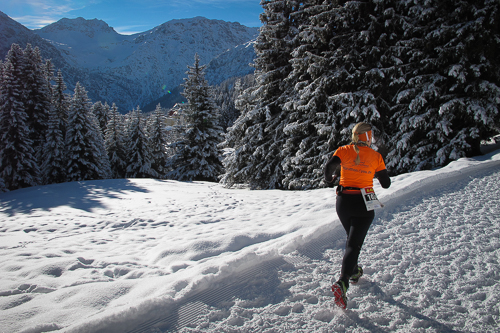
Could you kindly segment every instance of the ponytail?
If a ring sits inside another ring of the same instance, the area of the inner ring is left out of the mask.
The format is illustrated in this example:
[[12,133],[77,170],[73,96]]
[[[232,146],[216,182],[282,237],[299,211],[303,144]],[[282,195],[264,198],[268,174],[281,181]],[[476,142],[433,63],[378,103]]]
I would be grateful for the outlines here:
[[[370,124],[361,122],[361,123],[356,124],[352,130],[352,140],[351,144],[353,144],[354,149],[357,155],[355,160],[355,164],[359,166],[360,160],[359,151],[359,146],[364,146],[369,147],[371,142],[371,130],[372,128]],[[366,141],[364,140],[366,136]],[[361,134],[361,139],[360,137]]]

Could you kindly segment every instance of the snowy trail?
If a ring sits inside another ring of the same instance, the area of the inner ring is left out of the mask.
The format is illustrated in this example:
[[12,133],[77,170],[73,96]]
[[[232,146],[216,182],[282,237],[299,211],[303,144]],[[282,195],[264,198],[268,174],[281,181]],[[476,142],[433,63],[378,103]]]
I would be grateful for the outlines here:
[[343,311],[333,306],[330,286],[340,270],[345,234],[335,214],[333,189],[294,191],[264,191],[228,190],[216,184],[131,179],[68,183],[26,189],[0,194],[0,333],[38,333],[50,331],[73,333],[174,332],[449,332],[496,332],[500,321],[500,217],[500,193],[500,151],[482,157],[459,160],[442,169],[395,176],[390,190],[375,188],[385,207],[378,211],[360,257],[366,276],[349,290],[348,311]]
[[[455,172],[439,174],[422,180],[416,180],[410,188],[398,189],[398,179],[394,180],[397,194],[385,198],[386,208],[378,212],[362,253],[366,276],[349,291],[348,311],[343,311],[333,306],[329,284],[339,273],[345,235],[338,221],[320,237],[308,241],[295,251],[281,255],[250,268],[241,273],[213,282],[204,290],[195,289],[173,304],[166,305],[163,312],[169,315],[151,319],[127,332],[289,332],[478,332],[496,332],[500,299],[500,266],[498,261],[500,225],[497,215],[500,208],[500,195],[494,191],[500,183],[499,161]],[[467,314],[476,312],[472,317]]]
[[[406,192],[407,199],[379,214],[369,235],[362,254],[366,275],[358,285],[352,287],[349,293],[348,311],[344,312],[333,307],[329,287],[332,276],[338,274],[344,236],[343,232],[331,233],[322,241],[310,244],[295,252],[292,257],[300,260],[286,260],[294,264],[283,264],[274,268],[280,282],[269,297],[267,287],[263,294],[276,302],[254,305],[252,301],[241,299],[226,310],[228,317],[216,325],[208,324],[204,327],[185,328],[180,332],[255,332],[268,330],[278,332],[296,331],[303,332],[496,332],[500,300],[499,229],[500,195],[495,190],[500,183],[500,172],[496,164],[459,180],[452,176],[449,184],[443,178],[437,190]],[[324,258],[319,257],[318,248],[322,250]],[[249,284],[258,284],[257,279]]]

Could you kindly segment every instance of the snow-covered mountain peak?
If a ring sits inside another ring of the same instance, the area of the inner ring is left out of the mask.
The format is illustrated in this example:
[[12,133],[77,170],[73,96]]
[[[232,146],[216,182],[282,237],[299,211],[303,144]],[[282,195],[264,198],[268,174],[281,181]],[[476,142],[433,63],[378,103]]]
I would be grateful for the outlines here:
[[41,47],[43,58],[51,58],[56,66],[63,71],[64,77],[70,91],[78,81],[86,88],[92,100],[115,103],[123,113],[140,105],[144,106],[164,96],[182,83],[188,65],[192,65],[197,52],[203,64],[208,64],[216,57],[217,61],[210,63],[210,84],[218,83],[235,76],[244,76],[254,70],[248,65],[254,58],[253,48],[241,49],[236,47],[255,39],[259,32],[259,28],[250,28],[235,22],[228,22],[200,17],[172,20],[158,26],[148,31],[132,35],[121,35],[105,22],[97,19],[87,20],[83,18],[69,19],[62,19],[41,29],[29,30],[4,14],[0,16],[0,52],[3,58],[7,53],[12,43],[20,43],[23,47],[28,43]]
[[63,18],[58,21],[47,26],[43,28],[37,30],[37,33],[52,33],[52,34],[64,31],[80,32],[92,38],[97,34],[109,34],[119,34],[105,22],[98,19],[94,19],[88,20],[80,17],[73,19]]
[[99,67],[116,57],[111,53],[116,50],[116,46],[121,44],[124,40],[131,37],[119,34],[104,21],[96,19],[88,20],[80,17],[75,19],[70,19],[64,18],[41,29],[35,30],[34,32],[63,51],[67,61],[71,64],[86,68]]
[[[195,49],[200,56],[201,61],[206,63],[212,59],[215,55],[225,51],[230,47],[234,47],[247,42],[258,34],[258,29],[244,26],[236,22],[227,22],[220,20],[209,19],[202,17],[196,17],[188,19],[175,19],[162,24],[148,31],[134,35],[134,41],[136,44],[145,42],[159,44],[170,49],[170,53],[174,50],[181,51],[187,49]],[[192,54],[189,60],[192,61]]]

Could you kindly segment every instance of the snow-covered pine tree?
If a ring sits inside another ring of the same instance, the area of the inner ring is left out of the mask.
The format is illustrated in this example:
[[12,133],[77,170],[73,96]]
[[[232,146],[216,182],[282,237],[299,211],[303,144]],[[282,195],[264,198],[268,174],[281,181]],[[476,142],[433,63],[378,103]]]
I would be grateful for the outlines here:
[[126,147],[124,135],[123,116],[119,114],[116,106],[114,102],[110,109],[109,116],[109,120],[106,127],[105,148],[109,159],[111,171],[111,178],[117,179],[121,178],[125,178],[126,170]]
[[99,157],[98,161],[99,163],[99,167],[101,171],[101,177],[104,179],[111,178],[111,168],[109,158],[106,151],[104,138],[106,137],[103,134],[97,118],[92,111],[92,103],[89,104],[91,105],[90,112],[90,119],[93,123],[93,125],[96,135],[96,142],[95,144],[99,153]]
[[55,84],[52,88],[52,100],[47,133],[47,137],[43,153],[42,174],[44,178],[44,183],[58,183],[66,180],[67,159],[65,138],[68,124],[68,114],[71,97],[65,93],[67,88],[60,70],[58,70],[56,77],[52,78]]
[[13,190],[25,187],[40,185],[40,173],[36,158],[34,153],[32,140],[30,138],[30,130],[27,123],[28,119],[22,97],[24,89],[23,76],[23,53],[21,48],[17,44],[13,44],[3,65],[1,82],[0,87],[0,178],[3,179],[4,187],[9,190]]
[[235,101],[242,92],[244,90],[255,85],[254,74],[250,74],[243,77],[231,78],[214,87],[215,104],[220,106],[220,111],[219,124],[225,132],[230,127],[231,127],[239,116],[240,112],[235,105]]
[[41,57],[39,47],[32,48],[31,44],[27,44],[24,53],[24,60],[25,64],[23,74],[24,89],[22,98],[24,99],[25,109],[28,116],[27,123],[30,130],[30,137],[33,142],[33,146],[39,165],[43,163],[43,149],[45,144],[51,101],[51,95],[49,79],[44,71],[44,65]]
[[197,53],[195,56],[195,62],[193,66],[188,66],[187,77],[183,86],[184,87],[183,96],[187,99],[187,103],[183,111],[183,115],[187,121],[185,133],[182,140],[175,143],[176,153],[169,164],[173,169],[168,173],[168,177],[174,179],[184,181],[200,180],[207,181],[218,181],[218,177],[223,173],[223,168],[221,160],[222,151],[219,145],[222,140],[223,132],[222,128],[218,125],[219,109],[214,103],[212,91],[205,78],[204,70],[206,66],[200,65],[200,59]]
[[70,104],[67,130],[65,139],[67,152],[67,177],[68,181],[92,180],[108,178],[110,173],[109,165],[109,161],[105,152],[103,139],[97,124],[97,121],[91,110],[91,103],[88,98],[86,90],[78,82],[75,87],[74,94]]
[[5,183],[3,179],[3,178],[0,177],[0,193],[7,192],[8,190],[5,185]]
[[46,135],[46,140],[43,152],[43,162],[41,167],[43,180],[44,184],[60,183],[66,181],[66,162],[65,139],[66,124],[61,119],[55,107],[52,105],[49,110],[49,120]]
[[181,152],[185,146],[185,133],[188,127],[187,124],[187,119],[186,115],[184,111],[186,104],[179,104],[169,111],[171,112],[175,112],[177,118],[175,124],[168,129],[167,138],[168,143],[167,148],[167,154],[168,158],[167,167],[167,178],[171,176],[169,174],[175,167],[174,163],[177,163],[177,157],[183,156]]
[[130,112],[129,116],[129,120],[127,124],[126,139],[126,150],[127,154],[126,161],[126,178],[157,178],[157,175],[155,171],[151,169],[151,153],[149,149],[149,140],[146,134],[145,123],[142,118],[142,112],[138,106],[134,111]]
[[67,94],[65,92],[67,89],[62,73],[59,69],[57,75],[54,79],[55,85],[53,88],[52,99],[52,103],[57,111],[58,115],[62,122],[62,124],[66,125],[68,121],[68,114],[71,97]]
[[[60,103],[55,100],[61,98],[55,94],[59,92],[59,83],[54,77],[54,70],[50,61],[47,61],[44,67],[44,70],[47,81],[48,89],[51,95],[51,103],[49,106],[49,113],[48,124],[44,146],[42,153],[42,162],[41,166],[42,180],[44,184],[60,183],[66,181],[66,163],[65,140],[65,136],[67,124],[67,102],[65,111],[60,111]],[[56,86],[52,87],[50,81],[56,81]],[[64,82],[61,83],[66,90]],[[65,115],[61,116],[62,112]]]
[[234,100],[232,98],[232,91],[235,87],[235,85],[241,81],[235,78],[231,78],[214,87],[213,86],[214,96],[214,101],[220,108],[220,113],[219,122],[222,128],[225,130],[231,126],[237,118],[240,112],[235,108]]
[[420,29],[415,32],[408,44],[416,55],[414,66],[408,69],[407,83],[395,98],[397,111],[393,118],[395,131],[392,143],[392,150],[388,156],[388,168],[394,173],[399,173],[442,166],[457,158],[479,154],[480,141],[500,131],[499,101],[500,97],[500,59],[498,55],[500,51],[500,38],[498,22],[500,15],[500,3],[496,1],[421,1],[418,8]]
[[168,160],[167,153],[167,143],[168,145],[165,129],[165,114],[159,103],[154,112],[150,117],[148,126],[149,148],[151,155],[151,169],[156,172],[158,178],[162,179],[166,177]]
[[110,108],[106,101],[103,106],[102,101],[96,101],[98,102],[94,103],[92,107],[92,111],[96,117],[103,136],[105,138],[106,128],[109,119]]
[[289,62],[300,22],[296,15],[302,3],[301,1],[285,0],[262,0],[261,4],[264,10],[260,20],[264,23],[254,46],[257,57],[254,64],[256,85],[243,92],[240,98],[236,103],[241,115],[229,130],[223,145],[235,150],[224,159],[224,164],[226,171],[221,180],[224,185],[229,187],[237,183],[246,183],[253,189],[270,189],[282,187],[283,172],[281,164],[283,156],[282,149],[285,140],[283,130],[286,125],[286,114],[282,106],[294,98],[292,92],[294,87],[284,80],[292,69]]
[[290,110],[287,126],[284,131],[288,137],[283,150],[284,154],[283,167],[286,175],[283,181],[284,186],[289,189],[303,189],[319,187],[322,182],[324,164],[337,147],[350,141],[351,129],[357,122],[364,121],[372,123],[378,136],[383,133],[379,129],[381,123],[379,110],[386,102],[382,95],[381,82],[384,78],[384,65],[379,57],[384,54],[384,49],[378,42],[380,32],[377,28],[379,14],[373,2],[338,2],[311,1],[303,9],[304,15],[310,18],[310,23],[302,25],[299,36],[300,46],[294,50],[292,59],[293,69],[287,80],[294,83],[299,100],[288,104]]

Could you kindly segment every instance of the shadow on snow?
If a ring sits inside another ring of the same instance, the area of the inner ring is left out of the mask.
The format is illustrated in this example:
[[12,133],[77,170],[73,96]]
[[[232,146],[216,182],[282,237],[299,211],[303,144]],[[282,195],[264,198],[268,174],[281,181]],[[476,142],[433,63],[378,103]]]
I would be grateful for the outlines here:
[[141,192],[145,193],[149,192],[147,188],[143,188],[128,179],[110,179],[106,180],[100,180],[84,181],[56,184],[26,188],[0,194],[0,212],[4,213],[10,216],[17,214],[29,214],[35,210],[49,210],[56,207],[65,206],[86,211],[91,211],[97,208],[106,208],[100,200],[102,198],[117,198],[119,193],[128,192]]

